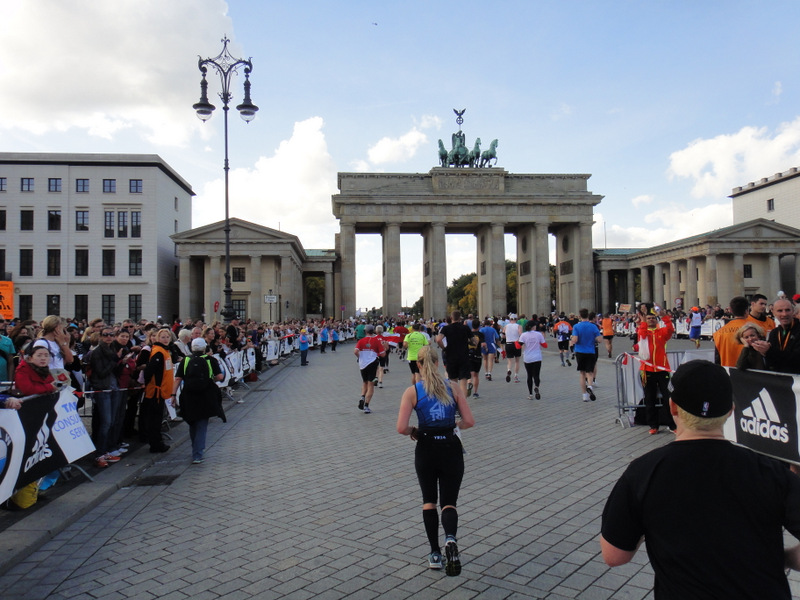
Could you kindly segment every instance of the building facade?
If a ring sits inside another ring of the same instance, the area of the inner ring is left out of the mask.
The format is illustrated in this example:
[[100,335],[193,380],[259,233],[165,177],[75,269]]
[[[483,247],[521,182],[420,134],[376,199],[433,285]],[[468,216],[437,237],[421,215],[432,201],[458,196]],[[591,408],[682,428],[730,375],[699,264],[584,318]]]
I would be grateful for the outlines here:
[[178,314],[179,261],[170,235],[191,227],[191,200],[194,194],[190,185],[158,155],[19,153],[0,153],[0,279],[13,282],[15,316],[40,320],[50,313],[79,319],[101,317],[112,324],[126,318],[171,319]]
[[[296,236],[236,218],[230,218],[231,283],[233,308],[239,317],[267,323],[305,317],[309,315],[330,317],[338,314],[333,304],[334,274],[337,254],[332,250],[305,250]],[[221,221],[172,235],[180,263],[180,300],[179,311],[182,318],[200,318],[207,322],[220,318],[219,312],[224,305],[225,241],[224,230],[225,222]],[[325,289],[321,306],[315,306],[309,312],[306,294],[306,279],[309,275],[323,278]]]
[[770,177],[763,178],[758,181],[734,188],[731,195],[734,225],[754,219],[762,218],[771,220],[800,229],[800,172],[796,166],[787,171],[777,173]]

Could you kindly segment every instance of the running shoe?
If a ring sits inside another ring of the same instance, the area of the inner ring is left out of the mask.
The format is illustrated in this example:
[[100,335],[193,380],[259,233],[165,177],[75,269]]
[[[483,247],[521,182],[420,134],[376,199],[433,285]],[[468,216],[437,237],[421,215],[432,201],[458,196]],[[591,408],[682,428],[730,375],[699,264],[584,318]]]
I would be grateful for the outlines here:
[[383,388],[383,383],[381,382],[378,383],[378,388],[381,389]]
[[473,398],[480,398],[480,395],[476,392],[473,394]]
[[192,460],[192,464],[201,464],[204,462],[204,458],[198,458],[200,459],[196,459]]
[[533,396],[532,395],[528,395],[527,398],[528,400],[532,400],[533,398]]
[[442,557],[440,552],[433,552],[429,555],[428,562],[428,568],[433,569],[439,570],[443,568],[443,562]]
[[365,402],[365,397],[363,396],[362,395],[358,403],[358,409],[363,411]]
[[445,571],[448,576],[458,576],[461,572],[461,566],[459,553],[455,538],[451,537],[448,537],[445,544],[445,550],[446,560]]
[[488,375],[488,380],[491,381],[492,381],[492,375],[490,372]]
[[108,463],[107,462],[103,456],[102,456],[95,458],[95,466],[99,468],[104,468],[108,467]]
[[571,363],[569,359],[568,358],[566,362],[568,367],[572,366],[571,365]]
[[373,383],[373,384],[377,384],[378,382],[378,378],[376,377],[372,379]]
[[516,374],[514,377],[514,382],[516,383],[520,383],[519,377]]
[[654,435],[659,433],[659,430],[656,428],[651,428],[648,433],[650,434],[648,435]]
[[474,384],[470,381],[468,384],[467,395],[468,398],[472,395],[473,385]]
[[505,380],[507,383],[510,382],[511,378],[511,370],[508,370],[506,376]]
[[104,459],[106,463],[115,463],[120,461],[121,460],[120,456],[116,456],[110,453],[108,453],[102,457]]
[[364,414],[371,414],[372,411],[368,405],[365,405],[363,409]]
[[535,387],[534,389],[535,397],[537,400],[541,399],[541,395],[538,387]]
[[593,391],[592,387],[587,387],[587,391],[589,398],[591,401],[595,401],[596,399],[596,397]]

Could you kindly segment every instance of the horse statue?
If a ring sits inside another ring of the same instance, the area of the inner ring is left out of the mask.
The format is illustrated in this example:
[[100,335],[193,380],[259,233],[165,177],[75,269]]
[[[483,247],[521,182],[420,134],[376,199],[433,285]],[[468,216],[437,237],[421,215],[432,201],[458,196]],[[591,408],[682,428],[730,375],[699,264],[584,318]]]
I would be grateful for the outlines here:
[[477,167],[480,160],[481,154],[480,146],[481,142],[480,138],[477,138],[475,142],[474,148],[468,153],[469,168]]
[[441,167],[448,167],[448,153],[441,139],[438,140],[439,146],[439,159]]
[[448,164],[457,167],[461,167],[469,163],[469,159],[468,158],[469,152],[463,141],[463,133],[461,137],[455,134],[453,135],[454,146],[447,158]]
[[496,165],[497,159],[496,149],[498,145],[498,140],[494,139],[491,143],[489,149],[485,151],[481,154],[480,165],[481,169],[489,164],[491,160],[495,160],[494,164]]

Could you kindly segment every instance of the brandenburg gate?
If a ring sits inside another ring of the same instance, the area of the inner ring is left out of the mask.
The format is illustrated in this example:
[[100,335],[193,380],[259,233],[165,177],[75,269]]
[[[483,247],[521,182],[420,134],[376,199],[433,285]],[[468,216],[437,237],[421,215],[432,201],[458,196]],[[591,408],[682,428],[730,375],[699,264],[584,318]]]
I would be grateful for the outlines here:
[[551,304],[548,235],[554,234],[556,243],[556,307],[569,313],[594,305],[594,281],[592,251],[593,208],[603,197],[587,191],[588,174],[511,174],[501,168],[458,165],[462,168],[451,168],[443,157],[441,167],[435,167],[428,174],[338,173],[338,193],[332,196],[333,214],[341,223],[336,245],[341,261],[335,302],[348,315],[354,314],[356,299],[355,240],[358,233],[380,234],[382,238],[383,288],[383,314],[396,316],[401,310],[401,234],[421,234],[423,238],[423,293],[425,317],[441,318],[447,315],[445,234],[450,233],[470,233],[475,235],[477,247],[478,313],[481,317],[506,313],[506,281],[504,233],[516,235],[517,258],[518,312],[546,314],[552,310]]

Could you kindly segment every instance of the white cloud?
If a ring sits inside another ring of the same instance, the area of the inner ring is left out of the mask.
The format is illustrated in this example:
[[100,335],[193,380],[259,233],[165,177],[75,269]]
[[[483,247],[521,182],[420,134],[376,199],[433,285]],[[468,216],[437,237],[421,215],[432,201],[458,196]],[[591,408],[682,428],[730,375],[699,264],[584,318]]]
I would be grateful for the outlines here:
[[781,124],[775,132],[769,132],[766,128],[744,127],[735,133],[720,135],[710,139],[696,139],[685,148],[670,154],[669,178],[686,178],[694,180],[691,193],[694,198],[718,199],[729,195],[733,188],[797,165],[800,161],[800,117],[791,122]]
[[653,203],[653,196],[649,195],[640,195],[630,200],[634,207],[638,208],[644,205]]
[[[7,83],[0,88],[0,130],[15,130],[39,135],[76,130],[98,138],[109,139],[122,129],[134,129],[152,143],[183,146],[200,125],[189,108],[188,99],[199,98],[198,54],[213,55],[220,51],[220,32],[234,33],[226,2],[219,0],[118,0],[114,2],[38,0],[34,2],[17,2],[6,8],[0,25],[0,54],[7,59],[0,63],[0,77]],[[20,102],[19,89],[25,89],[25,102]],[[58,51],[41,51],[56,46]]]
[[570,116],[573,111],[571,106],[565,103],[561,103],[557,109],[551,115],[551,120],[557,121]]
[[413,157],[419,148],[427,143],[428,139],[426,135],[415,127],[410,131],[397,138],[384,137],[368,150],[368,160],[373,165],[379,165],[390,163],[404,162]]
[[[334,235],[338,230],[337,223],[331,212],[331,195],[336,193],[337,173],[322,131],[323,121],[321,117],[313,117],[304,121],[295,123],[291,139],[282,141],[272,157],[259,157],[253,167],[231,169],[230,174],[230,215],[296,235],[305,248],[334,248]],[[205,185],[193,202],[193,227],[224,219],[224,180],[221,176]]]
[[777,104],[780,100],[781,95],[783,90],[781,81],[776,81],[773,87],[772,92],[772,99],[769,104]]
[[673,204],[658,209],[644,216],[638,225],[626,226],[609,223],[605,223],[602,213],[596,213],[593,229],[593,245],[597,248],[607,247],[612,248],[644,248],[655,246],[728,226],[733,223],[732,208],[729,202],[713,203],[703,206],[695,206],[680,204]]

